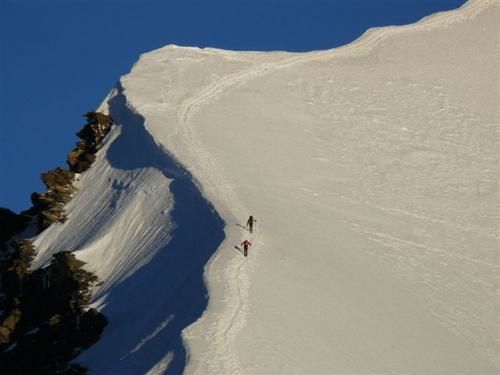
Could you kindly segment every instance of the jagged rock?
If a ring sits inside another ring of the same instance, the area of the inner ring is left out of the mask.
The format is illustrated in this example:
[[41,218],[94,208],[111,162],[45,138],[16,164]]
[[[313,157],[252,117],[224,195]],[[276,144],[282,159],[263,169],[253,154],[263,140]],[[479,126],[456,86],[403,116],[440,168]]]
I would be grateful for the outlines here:
[[84,149],[76,148],[75,149],[71,151],[68,155],[67,162],[71,165],[72,165],[76,164],[79,159],[80,156],[84,153]]
[[96,158],[95,154],[85,154],[81,157],[80,161],[92,164],[96,159]]
[[[0,372],[8,374],[53,374],[72,373],[65,371],[70,368],[68,362],[79,353],[74,351],[75,346],[79,345],[77,332],[75,327],[74,320],[70,317],[57,316],[52,320],[52,324],[43,325],[39,328],[35,329],[33,334],[25,334],[17,338],[16,344],[11,349],[0,354]],[[28,361],[24,360],[29,357]]]
[[85,143],[84,147],[79,146],[77,148],[89,154],[95,154],[100,147],[102,141],[109,131],[110,127],[109,125],[104,125],[106,126],[91,124],[86,124],[76,135],[81,138]]
[[34,208],[38,213],[38,229],[40,233],[54,222],[64,222],[66,218],[63,205],[70,201],[75,189],[72,184],[74,177],[74,172],[59,167],[42,174],[42,180],[48,188],[48,192],[44,193],[33,193],[31,197]]
[[105,136],[108,132],[111,126],[111,123],[102,124],[98,123],[87,123],[76,135],[86,142],[86,148],[92,145],[97,145]]
[[75,189],[72,186],[71,189],[63,189],[65,188],[51,190],[47,194],[48,199],[52,201],[52,202],[49,208],[53,208],[56,210],[63,209],[63,206],[71,200],[73,194]]
[[62,185],[56,184],[52,186],[51,187],[51,191],[58,193],[64,196],[70,195],[73,193],[74,189],[75,188],[71,185]]
[[74,177],[74,172],[61,168],[57,168],[42,174],[42,179],[49,191],[45,193],[33,193],[31,197],[34,208],[38,213],[38,229],[40,233],[54,222],[64,222],[66,218],[63,205],[70,201],[75,190],[72,184]]
[[[92,164],[95,161],[96,157],[93,153],[89,153],[83,150],[76,149],[71,152],[68,156],[67,162],[70,168],[70,170],[76,173],[81,173],[89,169]],[[92,152],[96,152],[96,150],[92,150]]]
[[42,181],[44,182],[48,189],[52,189],[55,185],[64,185],[68,186],[72,185],[74,177],[74,172],[59,167],[44,173],[42,173]]
[[19,215],[6,208],[0,208],[0,245],[6,243],[14,234],[19,233],[25,229],[31,219],[31,217],[24,215]]
[[[98,340],[108,320],[94,309],[84,310],[90,300],[91,287],[99,282],[96,276],[82,268],[85,263],[79,260],[69,251],[57,253],[49,265],[32,272],[30,267],[35,252],[31,242],[26,240],[19,240],[3,246],[7,250],[2,252],[0,265],[1,311],[3,322],[0,326],[0,373],[83,374],[87,372],[83,367],[73,364],[69,365],[69,361]],[[0,246],[16,231],[3,223],[27,225],[33,216],[37,216],[39,233],[55,222],[64,222],[66,218],[64,205],[70,201],[75,190],[73,183],[75,174],[88,170],[96,158],[95,154],[102,145],[102,141],[109,131],[113,122],[111,118],[101,113],[91,112],[86,115],[89,122],[77,135],[83,140],[78,142],[76,148],[68,154],[69,169],[57,168],[43,173],[41,177],[47,188],[47,193],[32,193],[33,207],[19,215],[0,209]]]
[[86,263],[77,259],[73,253],[66,251],[55,253],[54,257],[55,261],[52,262],[53,267],[56,272],[60,270],[61,273],[64,273],[68,272],[73,273],[80,269]]
[[81,161],[80,157],[86,152],[82,149],[76,148],[68,154],[67,161],[71,171],[78,173],[82,172],[80,169],[79,165]]
[[16,328],[21,318],[21,311],[18,309],[13,309],[11,312],[3,322],[0,327],[0,345],[9,343],[12,335]]
[[54,255],[54,258],[48,268],[49,273],[48,278],[48,282],[54,290],[57,290],[57,294],[52,296],[53,299],[52,304],[60,305],[64,302],[65,306],[60,308],[60,311],[75,312],[82,311],[83,307],[90,301],[90,288],[98,282],[97,276],[81,268],[86,264],[79,260],[70,252],[64,251]]
[[81,173],[86,171],[87,170],[91,167],[91,163],[90,162],[86,162],[78,161],[76,164],[72,165],[70,165],[71,170],[72,170],[77,173]]
[[52,224],[58,222],[65,222],[66,218],[67,218],[65,213],[63,207],[53,206],[48,209],[40,212],[38,216],[38,228],[40,232],[47,228]]
[[21,311],[18,309],[14,309],[10,315],[6,318],[2,324],[2,327],[6,328],[12,332],[15,330],[16,326],[19,321],[21,317]]
[[71,151],[68,155],[67,162],[71,171],[76,173],[80,173],[88,170],[95,160],[95,153],[99,150],[102,145],[102,141],[109,131],[113,122],[111,118],[101,113],[94,112],[90,112],[86,114],[88,122],[77,134],[78,137],[82,139],[82,141],[78,142],[76,148]]
[[10,342],[10,338],[11,332],[10,330],[2,326],[0,326],[0,345],[6,344]]
[[27,240],[17,240],[10,243],[14,251],[11,257],[10,261],[10,265],[7,269],[8,272],[15,272],[20,278],[28,272],[29,268],[33,259],[35,252],[34,246],[31,241]]
[[31,194],[31,199],[33,206],[36,210],[38,212],[45,209],[49,208],[53,201],[46,193],[42,193],[42,194],[35,192]]
[[30,272],[29,268],[35,254],[35,250],[30,240],[17,240],[10,243],[10,252],[7,259],[6,258],[0,268],[1,272],[1,286],[3,295],[2,302],[2,307],[7,314],[12,309],[20,305],[21,303],[20,297],[24,280]]
[[[74,374],[84,374],[85,369],[77,365],[69,365],[69,361],[98,340],[107,322],[106,318],[94,309],[84,310],[89,301],[91,286],[97,282],[97,277],[82,268],[86,263],[77,259],[72,253],[65,251],[56,254],[48,266],[26,274],[26,279],[19,293],[21,299],[20,303],[11,308],[0,328],[0,373]],[[15,254],[20,254],[33,247],[29,241],[17,241]],[[22,360],[29,357],[29,361]]]
[[57,206],[62,206],[70,201],[75,190],[74,187],[66,187],[57,185],[54,190],[52,190],[46,193],[33,193],[31,196],[32,203],[37,212],[48,210]]
[[79,332],[80,342],[84,350],[89,347],[97,341],[100,337],[104,329],[108,322],[104,315],[103,315],[96,310],[91,308],[82,315],[80,319],[79,328]]
[[76,135],[80,138],[85,141],[85,148],[94,141],[95,137],[95,133],[96,126],[95,126],[91,124],[86,124],[81,130],[76,133]]
[[110,125],[114,122],[113,121],[111,117],[99,112],[94,112],[90,111],[92,112],[88,112],[84,115],[87,119],[88,123],[94,123],[102,125]]
[[49,326],[53,326],[57,325],[61,323],[61,315],[57,314],[55,314],[48,320],[48,324]]

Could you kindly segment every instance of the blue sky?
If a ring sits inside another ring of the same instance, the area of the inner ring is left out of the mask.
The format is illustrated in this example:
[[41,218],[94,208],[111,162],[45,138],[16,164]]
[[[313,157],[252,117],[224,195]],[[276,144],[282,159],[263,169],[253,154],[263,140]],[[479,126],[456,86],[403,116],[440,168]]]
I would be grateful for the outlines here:
[[333,48],[354,40],[370,27],[412,23],[429,14],[459,7],[466,0],[230,0],[222,1],[202,0],[164,1],[154,0],[82,0],[50,1],[0,0],[0,206],[19,211],[30,207],[30,193],[44,190],[39,178],[40,173],[57,166],[65,166],[66,156],[77,140],[75,134],[84,124],[82,114],[95,108],[123,74],[127,73],[140,54],[171,43],[188,46],[213,47],[238,50],[272,50],[305,51]]

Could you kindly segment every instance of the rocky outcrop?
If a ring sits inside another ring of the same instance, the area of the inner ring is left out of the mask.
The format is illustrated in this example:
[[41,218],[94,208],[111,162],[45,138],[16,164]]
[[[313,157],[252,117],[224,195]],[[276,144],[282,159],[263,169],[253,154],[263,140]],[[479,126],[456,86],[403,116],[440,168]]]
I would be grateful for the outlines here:
[[95,160],[95,155],[90,153],[86,152],[86,146],[84,142],[79,142],[76,148],[68,154],[67,162],[69,166],[70,170],[75,171],[73,172],[79,173],[83,172],[89,169],[91,165]]
[[20,214],[16,214],[9,210],[0,208],[0,374],[82,374],[87,371],[82,367],[68,362],[98,340],[107,322],[106,318],[96,310],[87,308],[91,294],[91,288],[98,283],[97,277],[83,268],[85,263],[79,260],[69,251],[57,253],[47,267],[33,271],[30,268],[36,250],[30,240],[13,240],[12,237],[26,229],[30,222],[36,222],[40,233],[53,223],[66,221],[64,207],[71,199],[76,190],[73,183],[76,174],[87,170],[95,160],[95,154],[102,146],[102,142],[112,126],[112,118],[96,111],[85,114],[88,122],[77,135],[81,138],[76,147],[68,156],[69,170],[59,167],[42,174],[41,177],[48,190],[43,193],[33,193],[31,197],[33,206]]
[[10,343],[12,336],[16,329],[19,321],[21,317],[21,311],[17,308],[10,311],[8,315],[7,314],[5,318],[0,326],[0,345]]
[[102,142],[110,130],[113,124],[112,118],[102,113],[96,112],[89,112],[85,115],[88,123],[76,134],[81,139],[76,146],[68,155],[67,162],[70,170],[59,167],[41,174],[41,178],[47,188],[47,192],[41,193],[34,192],[31,197],[32,207],[18,215],[7,209],[0,208],[0,246],[5,243],[15,234],[25,229],[33,217],[37,217],[38,232],[42,231],[52,224],[66,221],[64,207],[70,200],[75,191],[73,184],[75,173],[81,173],[89,169],[95,160],[97,151],[102,147]]
[[19,301],[24,280],[30,272],[29,269],[35,254],[35,250],[30,240],[18,240],[16,241],[12,241],[10,246],[4,256],[5,258],[0,267],[1,274],[2,298],[0,298],[0,308],[5,311],[14,308],[19,305]]
[[6,243],[14,234],[19,233],[25,229],[29,223],[32,217],[25,215],[21,214],[17,214],[8,209],[0,208],[0,246]]
[[71,171],[78,173],[86,171],[95,160],[95,154],[102,146],[102,141],[108,133],[114,121],[110,117],[98,112],[90,112],[86,114],[88,123],[77,134],[78,137],[82,139],[68,155],[67,162]]
[[113,120],[110,115],[106,115],[100,112],[90,111],[85,114],[84,117],[86,117],[89,124],[96,124],[104,126],[108,126],[112,125],[114,121]]
[[59,167],[42,174],[42,180],[47,188],[47,193],[33,193],[31,197],[33,206],[38,214],[38,227],[40,232],[55,222],[64,222],[67,218],[63,207],[70,201],[75,189],[73,185],[74,172]]
[[[9,268],[13,278],[22,281],[13,283],[15,287],[9,288],[6,292],[10,305],[2,315],[0,330],[0,373],[17,374],[50,374],[67,372],[72,373],[83,373],[81,367],[68,367],[68,362],[97,341],[107,323],[106,318],[94,309],[85,309],[90,299],[91,288],[98,283],[97,277],[83,268],[85,263],[79,260],[70,252],[56,253],[49,266],[32,272],[27,267],[30,263],[32,244],[24,243],[18,246],[17,252],[13,253],[13,259]],[[25,257],[18,257],[24,251]],[[22,361],[28,357],[31,361]]]

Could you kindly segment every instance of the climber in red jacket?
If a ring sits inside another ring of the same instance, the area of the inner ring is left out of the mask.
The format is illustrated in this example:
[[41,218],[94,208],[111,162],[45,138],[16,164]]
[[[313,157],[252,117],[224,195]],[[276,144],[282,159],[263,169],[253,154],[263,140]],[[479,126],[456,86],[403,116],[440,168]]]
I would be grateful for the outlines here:
[[250,241],[246,240],[244,240],[241,244],[243,247],[244,251],[244,255],[246,258],[248,251],[248,247],[252,245]]

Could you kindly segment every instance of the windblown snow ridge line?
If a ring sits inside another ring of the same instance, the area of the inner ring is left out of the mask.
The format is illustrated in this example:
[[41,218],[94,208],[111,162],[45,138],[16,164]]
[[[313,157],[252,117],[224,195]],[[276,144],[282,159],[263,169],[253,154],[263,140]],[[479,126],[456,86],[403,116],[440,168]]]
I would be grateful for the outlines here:
[[[207,305],[207,289],[204,282],[204,266],[224,239],[224,223],[209,201],[205,199],[192,176],[170,153],[157,143],[145,127],[145,120],[128,101],[123,87],[119,83],[108,103],[109,110],[118,125],[119,133],[106,150],[106,161],[116,177],[120,175],[132,181],[142,179],[134,188],[117,189],[115,194],[123,194],[118,199],[122,203],[126,194],[138,193],[144,195],[146,200],[158,201],[168,196],[173,202],[173,208],[164,207],[165,215],[155,219],[169,221],[164,226],[158,225],[155,230],[169,231],[163,240],[157,235],[144,238],[153,244],[133,246],[120,256],[130,263],[131,253],[145,253],[150,259],[125,276],[110,275],[109,279],[104,278],[104,283],[93,298],[102,307],[101,312],[108,317],[112,325],[116,316],[116,329],[79,357],[78,361],[100,374],[124,373],[147,373],[160,363],[166,374],[178,374],[183,372],[187,359],[186,349],[181,336],[182,330],[200,317]],[[137,221],[135,236],[143,236],[143,230],[151,230],[143,222],[155,215],[144,207],[133,213],[144,217],[131,217],[124,207],[118,208],[122,213],[110,213],[111,218],[126,215],[126,222]],[[146,171],[151,174],[162,174],[153,180],[140,174]],[[164,180],[165,190],[157,185]],[[128,317],[132,317],[132,327],[127,321]],[[95,222],[102,222],[98,216]],[[87,242],[81,246],[89,246]]]

